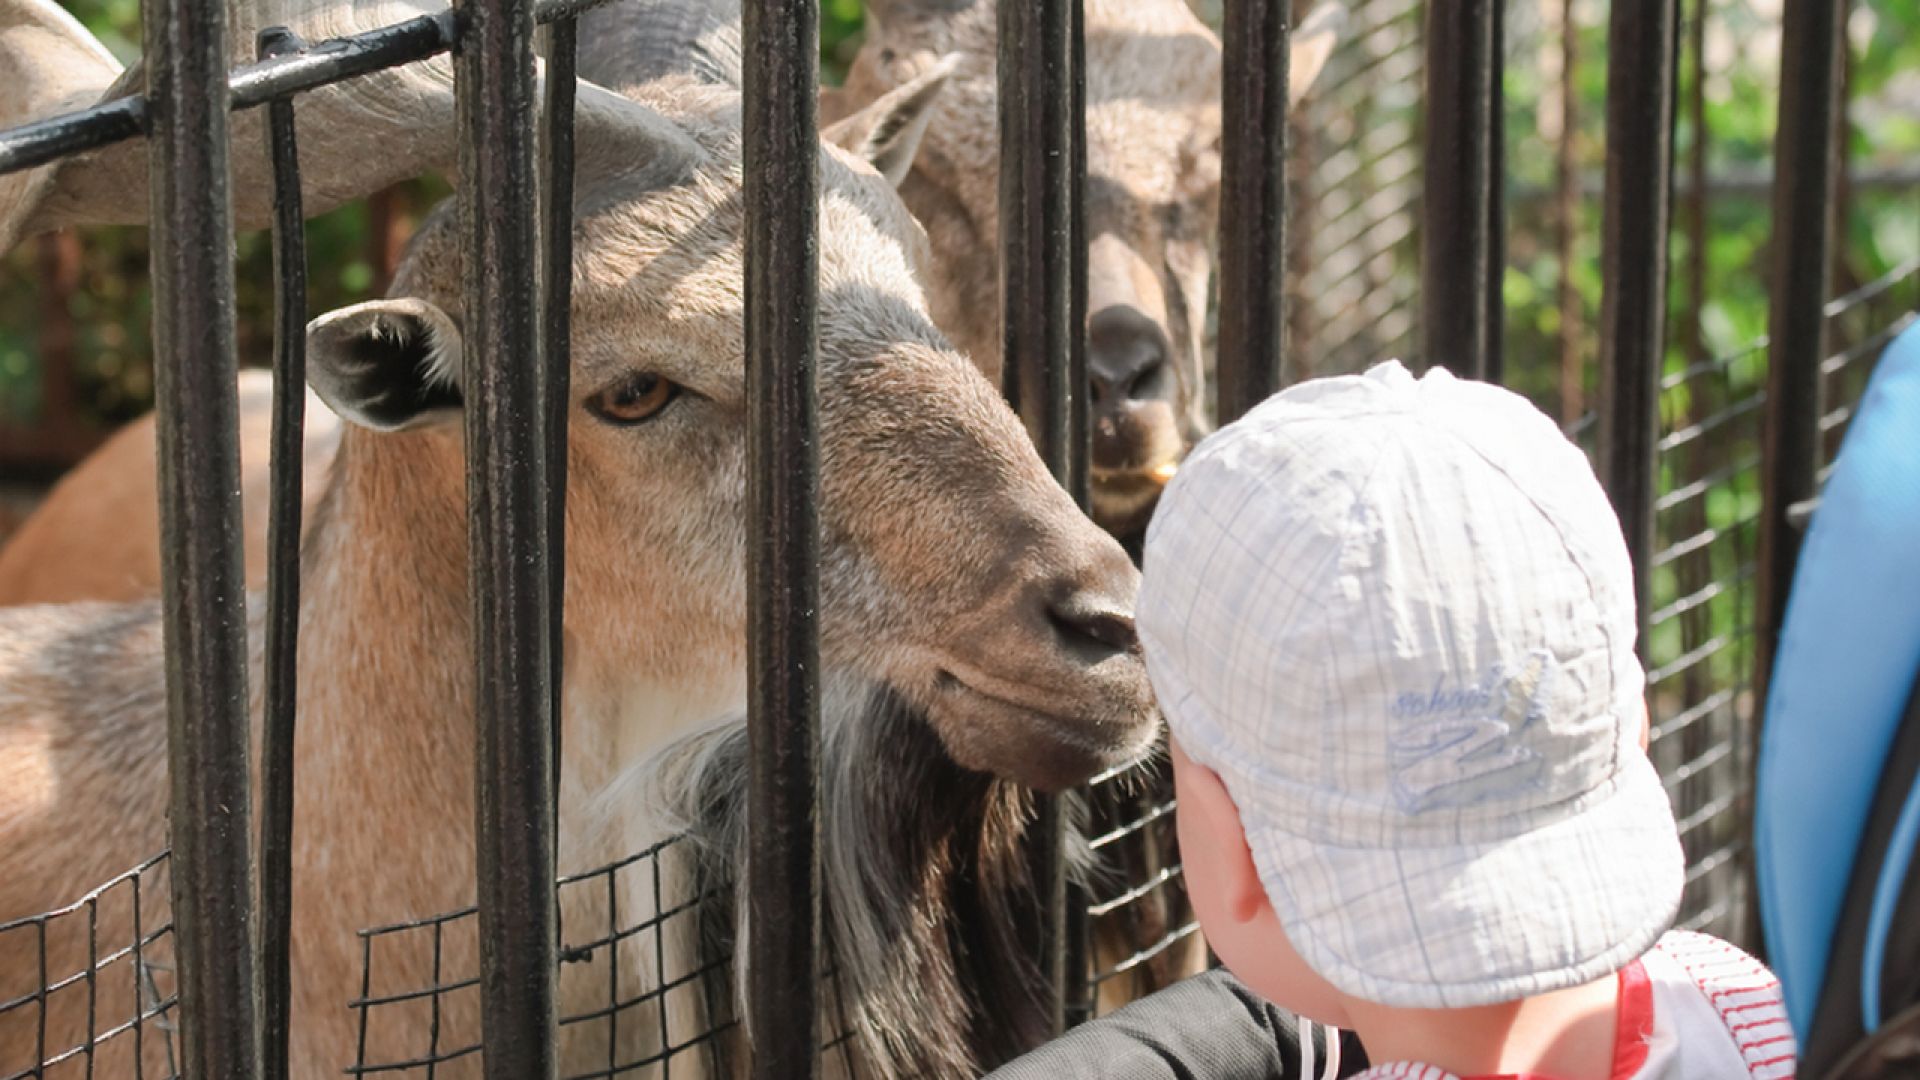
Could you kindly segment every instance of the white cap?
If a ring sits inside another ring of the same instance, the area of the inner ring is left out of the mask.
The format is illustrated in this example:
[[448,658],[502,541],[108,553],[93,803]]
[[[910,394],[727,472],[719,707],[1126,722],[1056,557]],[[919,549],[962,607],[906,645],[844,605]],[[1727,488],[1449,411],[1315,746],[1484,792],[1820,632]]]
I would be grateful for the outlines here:
[[1398,1008],[1455,1008],[1519,999],[1604,978],[1651,947],[1677,914],[1685,867],[1667,794],[1638,743],[1645,676],[1635,655],[1635,589],[1620,528],[1585,456],[1521,396],[1437,370],[1417,380],[1395,361],[1358,376],[1309,381],[1275,396],[1198,446],[1165,492],[1148,533],[1137,620],[1153,685],[1175,736],[1192,759],[1218,772],[1238,807],[1261,880],[1295,950],[1316,972],[1350,996]]

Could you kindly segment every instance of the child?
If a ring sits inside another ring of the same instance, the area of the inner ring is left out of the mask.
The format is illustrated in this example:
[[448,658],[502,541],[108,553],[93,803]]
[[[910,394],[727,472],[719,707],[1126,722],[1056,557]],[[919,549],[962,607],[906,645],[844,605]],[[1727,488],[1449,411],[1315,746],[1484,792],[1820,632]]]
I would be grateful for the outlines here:
[[1284,1009],[1356,1032],[1379,1078],[1525,1077],[1582,1080],[1792,1076],[1794,1048],[1772,974],[1738,949],[1703,935],[1669,931],[1682,894],[1684,862],[1667,796],[1642,747],[1644,674],[1636,656],[1635,586],[1619,527],[1586,459],[1544,416],[1512,392],[1434,372],[1417,380],[1395,362],[1358,376],[1308,382],[1279,395],[1200,445],[1166,491],[1148,535],[1137,619],[1151,677],[1172,731],[1182,860],[1207,941],[1238,978]]

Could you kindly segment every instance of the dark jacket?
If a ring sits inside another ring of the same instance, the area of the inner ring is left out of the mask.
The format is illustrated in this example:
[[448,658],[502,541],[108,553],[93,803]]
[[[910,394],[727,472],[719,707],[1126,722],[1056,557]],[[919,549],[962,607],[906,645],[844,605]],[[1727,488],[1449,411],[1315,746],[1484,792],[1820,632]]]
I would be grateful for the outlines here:
[[[1339,1077],[1351,1076],[1364,1070],[1365,1059],[1353,1037],[1298,1018],[1268,1003],[1225,970],[1219,969],[1181,982],[1101,1018],[1077,1026],[1063,1036],[989,1074],[988,1080],[1314,1080],[1325,1075],[1329,1034],[1340,1047]],[[1301,1031],[1309,1032],[1311,1056],[1303,1054]],[[1301,1071],[1310,1060],[1311,1074]]]

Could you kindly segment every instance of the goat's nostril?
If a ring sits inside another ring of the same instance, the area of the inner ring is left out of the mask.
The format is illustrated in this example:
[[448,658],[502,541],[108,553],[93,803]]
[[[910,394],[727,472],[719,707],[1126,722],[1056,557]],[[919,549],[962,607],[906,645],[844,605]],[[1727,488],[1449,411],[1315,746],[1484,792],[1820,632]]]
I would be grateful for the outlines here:
[[1135,309],[1124,305],[1105,309],[1090,320],[1088,330],[1088,368],[1095,403],[1151,400],[1161,392],[1161,377],[1170,361],[1171,349],[1164,328]]
[[1054,626],[1068,642],[1083,645],[1091,643],[1119,652],[1132,651],[1138,643],[1132,614],[1100,598],[1083,593],[1075,593],[1049,606],[1048,615]]

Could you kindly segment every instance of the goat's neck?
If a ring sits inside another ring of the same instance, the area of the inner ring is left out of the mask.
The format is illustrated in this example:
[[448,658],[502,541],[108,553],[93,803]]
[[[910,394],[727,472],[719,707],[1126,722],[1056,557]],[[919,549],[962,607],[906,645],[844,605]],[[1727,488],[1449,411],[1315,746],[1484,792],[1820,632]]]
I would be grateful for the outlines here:
[[[470,801],[473,679],[463,456],[457,430],[375,435],[346,431],[330,487],[307,537],[303,584],[302,669],[326,673],[306,699],[348,730],[358,758],[429,764],[443,805],[466,806]],[[714,649],[703,670],[662,673],[644,634],[672,612],[636,612],[596,590],[573,588],[568,606],[563,707],[561,807],[562,827],[562,870],[584,869],[656,839],[625,835],[619,780],[629,766],[675,735],[697,729],[741,708],[745,682],[737,650]],[[572,836],[595,837],[591,851],[573,846]],[[570,511],[570,531],[580,523]]]
[[440,429],[378,436],[352,428],[345,432],[328,491],[315,512],[303,550],[300,662],[303,717],[330,730],[308,745],[357,757],[368,771],[389,773],[398,766],[430,783],[470,787],[472,672],[467,589],[463,467],[458,434]]

